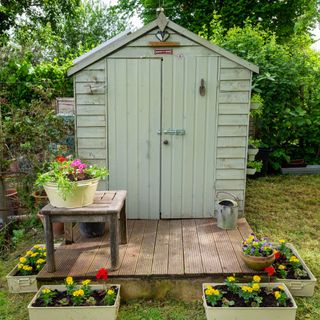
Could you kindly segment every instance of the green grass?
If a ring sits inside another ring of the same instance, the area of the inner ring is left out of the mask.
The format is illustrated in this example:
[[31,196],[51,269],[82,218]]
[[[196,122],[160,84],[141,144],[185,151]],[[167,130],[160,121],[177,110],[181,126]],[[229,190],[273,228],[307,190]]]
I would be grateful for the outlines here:
[[[298,249],[300,254],[318,279],[320,278],[320,239],[319,235],[320,225],[320,176],[286,177],[281,176],[277,177],[271,177],[248,181],[246,204],[246,216],[254,231],[260,236],[268,236],[273,240],[285,239],[295,245]],[[159,301],[140,300],[126,304],[121,304],[119,319],[124,320],[204,320],[205,316],[201,301],[193,303],[169,300]],[[17,254],[25,250],[35,243],[35,238],[25,236],[26,240],[5,260],[1,261],[0,268],[0,320],[23,320],[28,319],[26,306],[34,294],[15,295],[7,292],[5,276],[16,263]],[[314,297],[308,298],[296,298],[298,306],[297,320],[320,320],[320,291],[317,286]],[[40,234],[38,242],[43,242]]]

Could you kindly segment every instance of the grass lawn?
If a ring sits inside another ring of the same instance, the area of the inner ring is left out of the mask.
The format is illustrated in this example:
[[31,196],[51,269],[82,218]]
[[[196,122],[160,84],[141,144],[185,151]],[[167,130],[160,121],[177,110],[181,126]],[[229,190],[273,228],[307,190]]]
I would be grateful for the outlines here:
[[[320,225],[320,175],[316,176],[286,177],[281,176],[264,178],[248,181],[246,204],[246,216],[253,229],[258,235],[268,236],[275,241],[283,239],[294,244],[316,277],[320,280],[320,239],[319,235]],[[205,319],[204,313],[201,302],[187,303],[168,300],[154,302],[150,301],[138,301],[121,305],[119,320],[181,320],[185,319],[200,320]],[[36,242],[43,242],[41,233],[36,240],[34,236],[25,237],[25,241],[19,245],[16,251],[11,253],[7,259],[0,261],[0,320],[21,320],[28,319],[26,306],[34,294],[15,295],[7,293],[5,276],[16,263],[16,256]],[[298,306],[297,320],[320,320],[320,291],[317,287],[315,294],[312,298],[296,298]]]

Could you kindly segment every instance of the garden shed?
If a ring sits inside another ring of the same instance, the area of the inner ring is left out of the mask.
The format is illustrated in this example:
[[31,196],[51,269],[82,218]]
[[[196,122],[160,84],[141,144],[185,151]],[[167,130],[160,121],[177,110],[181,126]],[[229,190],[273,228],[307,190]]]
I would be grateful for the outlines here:
[[155,21],[132,33],[126,31],[76,59],[68,74],[74,77],[74,88],[76,123],[76,147],[79,158],[109,167],[110,177],[100,185],[100,189],[127,190],[127,212],[129,218],[140,219],[200,218],[213,216],[216,192],[227,191],[240,197],[240,210],[243,210],[245,193],[247,149],[252,73],[258,71],[258,67],[211,43],[167,19],[162,11]]

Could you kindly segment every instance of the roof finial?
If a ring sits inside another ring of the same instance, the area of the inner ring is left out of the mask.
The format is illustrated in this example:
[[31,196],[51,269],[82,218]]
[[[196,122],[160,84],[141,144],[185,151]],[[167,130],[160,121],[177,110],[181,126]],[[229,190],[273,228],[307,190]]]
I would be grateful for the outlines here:
[[160,6],[156,9],[157,18],[161,12],[164,13],[164,8]]

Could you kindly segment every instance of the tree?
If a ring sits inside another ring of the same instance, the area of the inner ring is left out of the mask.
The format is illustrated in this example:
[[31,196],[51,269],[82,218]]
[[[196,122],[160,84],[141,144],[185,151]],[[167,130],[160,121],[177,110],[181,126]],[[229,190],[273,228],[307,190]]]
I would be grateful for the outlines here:
[[[173,21],[197,33],[201,30],[203,26],[209,26],[213,12],[216,11],[221,17],[222,26],[226,29],[236,26],[244,27],[244,20],[249,18],[253,25],[259,23],[264,29],[268,29],[275,33],[280,39],[286,39],[298,31],[303,32],[314,25],[319,17],[319,13],[317,9],[318,0],[276,0],[272,1],[268,0],[262,0],[258,1],[254,0],[210,0],[200,0],[196,1],[188,0],[168,0],[162,1],[166,16]],[[156,9],[159,5],[159,0],[129,0],[131,1],[120,0],[119,5],[121,9],[128,14],[132,14],[136,10],[145,23],[152,21],[156,18]]]

